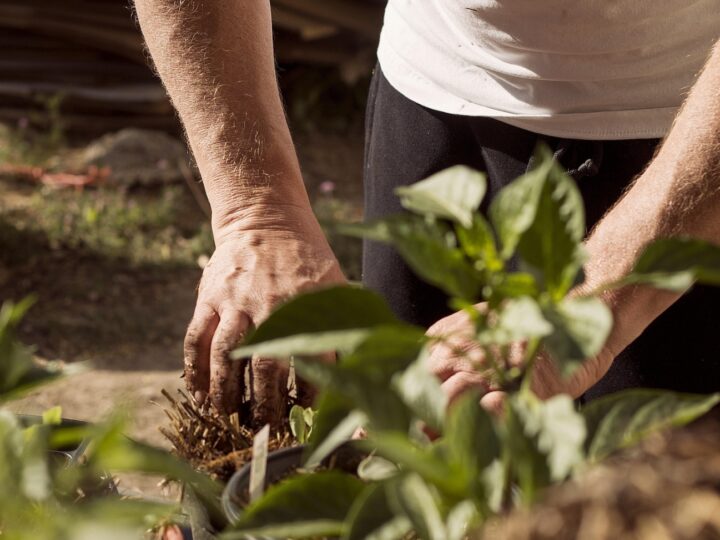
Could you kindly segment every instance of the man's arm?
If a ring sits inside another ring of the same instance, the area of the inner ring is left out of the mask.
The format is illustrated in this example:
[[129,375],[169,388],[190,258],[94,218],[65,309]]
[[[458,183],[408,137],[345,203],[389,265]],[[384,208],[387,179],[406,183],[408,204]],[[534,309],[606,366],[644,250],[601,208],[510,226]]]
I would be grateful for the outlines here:
[[[629,273],[645,246],[661,237],[688,236],[720,244],[720,90],[720,42],[718,42],[655,158],[626,194],[595,228],[586,243],[590,258],[585,268],[586,280],[581,291],[586,291],[620,279]],[[644,286],[633,286],[603,294],[603,298],[613,311],[615,325],[600,358],[588,361],[572,382],[570,390],[575,396],[583,393],[605,374],[615,356],[636,339],[652,322],[678,299],[680,295]]]
[[[278,302],[304,289],[323,283],[343,281],[343,276],[310,207],[278,91],[273,53],[269,0],[135,0],[136,11],[149,51],[184,125],[212,207],[212,228],[217,248],[203,274],[196,310],[186,336],[185,357],[188,387],[202,398],[208,393],[218,406],[231,411],[237,404],[242,392],[240,363],[229,361],[228,353],[252,324],[258,325]],[[282,403],[279,366],[270,361],[253,361],[256,410],[260,421],[270,420]]]
[[[711,55],[656,157],[625,195],[594,229],[586,244],[590,259],[585,267],[586,281],[575,293],[582,294],[619,280],[629,273],[645,246],[656,239],[673,236],[689,236],[720,244],[720,90],[720,41],[714,48]],[[642,286],[633,286],[605,293],[602,297],[614,314],[615,324],[603,351],[596,358],[587,360],[569,381],[563,381],[552,362],[542,359],[535,363],[533,390],[543,398],[562,392],[579,396],[602,378],[609,368],[616,355],[637,338],[653,320],[673,304],[681,295]],[[485,394],[481,402],[488,409],[495,410],[501,407],[503,393],[491,389],[487,379],[476,367],[478,361],[482,361],[482,353],[475,348],[461,358],[448,346],[436,346],[431,355],[430,369],[442,382],[443,387],[451,400],[471,388],[478,388]],[[439,321],[427,332],[431,335],[455,336],[461,341],[472,339],[472,325],[464,312],[459,312]]]

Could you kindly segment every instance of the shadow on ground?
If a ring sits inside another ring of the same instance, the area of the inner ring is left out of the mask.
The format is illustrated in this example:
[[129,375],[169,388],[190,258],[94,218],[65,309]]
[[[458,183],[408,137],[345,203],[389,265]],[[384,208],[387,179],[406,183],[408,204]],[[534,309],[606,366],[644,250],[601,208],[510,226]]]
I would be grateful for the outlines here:
[[20,299],[33,293],[38,300],[21,326],[21,340],[35,346],[38,356],[49,360],[61,359],[69,362],[90,360],[96,368],[127,371],[140,370],[178,370],[181,364],[184,329],[193,311],[196,284],[202,271],[196,266],[150,264],[136,265],[122,258],[108,258],[84,249],[52,249],[47,238],[40,232],[16,227],[5,214],[0,214],[0,299]]

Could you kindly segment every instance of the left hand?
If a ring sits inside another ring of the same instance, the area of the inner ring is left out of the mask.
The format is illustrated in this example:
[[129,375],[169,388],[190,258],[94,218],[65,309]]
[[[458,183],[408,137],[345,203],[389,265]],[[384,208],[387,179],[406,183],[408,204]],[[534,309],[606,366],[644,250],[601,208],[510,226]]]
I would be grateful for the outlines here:
[[[491,412],[501,412],[506,394],[494,379],[494,375],[483,350],[474,338],[475,328],[472,320],[466,312],[460,311],[438,321],[428,329],[427,336],[443,338],[431,348],[428,366],[430,372],[440,380],[442,389],[448,395],[450,405],[464,393],[470,390],[478,390],[482,396],[479,404]],[[607,345],[597,356],[584,362],[572,376],[566,379],[561,376],[552,360],[542,352],[534,364],[531,387],[534,393],[543,400],[558,394],[568,394],[574,397],[579,397],[605,374],[615,356]],[[509,362],[512,367],[519,367],[523,360],[526,345],[520,342],[510,346]],[[485,304],[479,304],[475,307],[481,311],[485,309]]]
[[[482,396],[479,405],[491,412],[500,412],[503,406],[505,394],[493,380],[493,373],[487,364],[487,360],[482,349],[474,339],[475,329],[473,322],[466,312],[460,311],[438,321],[428,329],[427,336],[443,338],[432,346],[428,363],[429,371],[441,381],[441,387],[448,397],[449,404],[451,404],[464,393],[470,390],[477,390]],[[483,310],[485,304],[478,304],[478,309]]]

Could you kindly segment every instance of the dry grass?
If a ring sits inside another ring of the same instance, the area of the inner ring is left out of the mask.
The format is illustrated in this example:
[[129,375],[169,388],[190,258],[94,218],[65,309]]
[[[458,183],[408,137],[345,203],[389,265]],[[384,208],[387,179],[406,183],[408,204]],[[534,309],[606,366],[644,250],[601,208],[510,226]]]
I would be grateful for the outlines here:
[[[176,454],[187,461],[196,469],[207,473],[216,479],[225,482],[240,468],[251,459],[254,432],[240,422],[240,413],[235,413],[229,416],[218,412],[212,405],[200,405],[194,398],[180,389],[177,400],[166,391],[162,393],[169,403],[169,408],[164,409],[170,421],[170,427],[160,427],[161,433],[170,441]],[[283,430],[272,436],[268,447],[270,451],[292,446],[295,441],[287,430]]]

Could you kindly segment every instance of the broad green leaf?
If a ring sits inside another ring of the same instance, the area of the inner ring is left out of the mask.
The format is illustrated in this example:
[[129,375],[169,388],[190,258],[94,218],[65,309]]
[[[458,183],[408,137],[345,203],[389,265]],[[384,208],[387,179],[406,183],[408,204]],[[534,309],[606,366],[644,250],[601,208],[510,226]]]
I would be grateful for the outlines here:
[[239,519],[226,534],[226,538],[242,538],[246,535],[267,536],[284,538],[341,535],[344,528],[343,524],[350,509],[364,489],[365,484],[354,476],[334,471],[325,471],[312,474],[295,476],[270,487],[264,496],[247,507]]
[[389,501],[391,506],[395,508],[397,513],[403,512],[412,524],[415,534],[422,540],[447,540],[447,533],[439,507],[439,502],[433,492],[423,478],[417,474],[411,474],[390,485]]
[[[537,297],[539,293],[538,286],[535,278],[532,274],[524,272],[513,272],[515,273],[502,274],[498,275],[501,279],[492,286],[492,292],[498,301],[510,298],[514,298],[526,296],[533,298]],[[494,298],[487,299],[492,302]]]
[[408,325],[398,326],[384,326],[373,329],[354,349],[351,353],[344,356],[340,359],[340,363],[343,367],[373,379],[381,381],[386,381],[395,374],[403,371],[417,358],[427,339],[422,328]]
[[573,285],[584,260],[584,252],[581,245],[585,232],[584,205],[580,194],[574,182],[555,161],[547,148],[539,147],[534,158],[539,162],[534,169],[502,190],[491,206],[490,212],[493,223],[503,244],[503,257],[508,258],[517,250],[523,263],[538,275],[540,283],[559,301]]
[[428,426],[437,431],[442,431],[447,404],[447,396],[443,391],[437,378],[431,374],[427,365],[429,358],[429,353],[426,348],[421,356],[403,372],[393,379],[393,385],[400,397],[417,418],[425,422]]
[[356,500],[347,517],[347,527],[343,536],[342,540],[366,540],[370,539],[381,540],[396,540],[405,536],[412,528],[410,522],[403,515],[399,519],[391,510],[387,495],[388,487],[384,484],[370,484]]
[[413,185],[396,189],[396,193],[400,196],[401,204],[407,209],[413,212],[456,221],[465,227],[471,227],[474,212],[476,212],[486,192],[487,186],[485,176],[481,173],[465,166],[460,165],[449,168]]
[[537,302],[528,296],[508,300],[500,309],[497,322],[494,326],[482,330],[478,335],[478,342],[485,345],[505,345],[531,339],[541,339],[551,334],[553,327],[545,318]]
[[559,367],[562,374],[568,377],[584,361],[593,357],[599,353],[606,341],[612,328],[613,320],[611,311],[600,299],[592,297],[579,297],[575,298],[567,298],[554,306],[546,309],[544,315],[552,324],[554,328],[552,333],[542,343]]
[[409,440],[407,436],[398,432],[377,432],[371,432],[367,440],[359,442],[369,451],[376,451],[377,455],[385,458],[398,465],[404,470],[416,472],[427,481],[445,493],[454,496],[463,496],[465,480],[462,476],[461,472],[439,457],[435,455],[431,448],[424,448]]
[[480,396],[475,392],[470,392],[453,405],[449,412],[443,439],[446,445],[448,453],[448,458],[459,465],[470,489],[468,493],[480,498],[482,489],[481,482],[481,472],[500,456],[500,442],[496,432],[492,418],[479,404]]
[[589,403],[580,411],[587,425],[588,437],[585,445],[588,457],[592,461],[598,461],[617,450],[634,444],[649,434],[662,429],[685,424],[701,416],[720,402],[720,394],[706,395],[684,394],[660,390],[635,389],[616,393]]
[[475,503],[471,500],[465,500],[454,506],[449,513],[446,522],[447,540],[465,540],[468,536],[469,532],[480,525],[482,518]]
[[318,446],[328,437],[330,436],[337,427],[354,409],[353,402],[343,394],[331,388],[323,388],[316,402],[317,412],[314,418],[312,432],[308,441],[308,456],[313,452],[317,450]]
[[304,444],[307,439],[307,426],[305,421],[304,408],[298,405],[294,405],[291,409],[289,415],[289,425],[292,434],[299,443]]
[[350,225],[339,228],[344,234],[362,237],[390,244],[396,248],[405,261],[419,277],[445,291],[450,295],[469,300],[476,300],[480,292],[482,284],[482,277],[462,251],[455,244],[454,236],[448,227],[441,223],[430,223],[417,216],[403,216],[392,217],[382,221],[361,225]]
[[585,438],[585,424],[582,418],[574,409],[573,401],[569,396],[561,395],[544,402],[527,392],[510,395],[504,426],[505,447],[507,448],[506,460],[510,459],[510,470],[519,483],[522,498],[525,503],[531,503],[537,500],[539,491],[552,483],[563,479],[584,460],[583,445]]
[[553,166],[541,195],[535,221],[522,237],[518,245],[518,252],[524,265],[528,266],[542,278],[537,281],[544,284],[545,288],[557,300],[564,297],[574,284],[585,259],[585,252],[581,243],[585,234],[584,207],[582,198],[574,182],[557,166]]
[[254,355],[266,357],[279,358],[300,355],[310,356],[335,351],[348,351],[353,349],[371,334],[371,329],[359,328],[361,329],[342,330],[312,333],[302,333],[261,342],[260,343],[241,346],[233,351],[232,358],[237,359],[250,357]]
[[465,254],[476,261],[476,267],[485,270],[492,272],[497,272],[503,269],[504,263],[498,252],[495,237],[489,224],[482,215],[476,213],[473,217],[472,225],[468,228],[460,226],[456,226],[455,231],[461,248]]
[[648,246],[638,260],[629,276],[620,282],[623,284],[647,284],[656,287],[681,292],[687,289],[695,282],[711,285],[720,285],[720,247],[705,241],[686,238],[660,239]]
[[354,330],[383,325],[391,325],[398,322],[384,300],[377,294],[361,288],[346,286],[338,286],[298,295],[276,309],[245,341],[244,345],[251,345],[281,338],[286,338],[300,334],[318,334],[346,330]]
[[389,379],[377,380],[361,370],[349,368],[341,364],[337,365],[330,365],[315,361],[298,361],[295,366],[298,373],[305,379],[323,388],[331,388],[335,391],[345,396],[352,405],[366,414],[370,425],[377,429],[384,429],[406,431],[410,425],[411,415],[408,409],[397,394],[391,388]]
[[38,502],[48,500],[52,490],[52,484],[47,455],[47,448],[48,427],[41,425],[34,425],[24,431],[25,439],[22,452],[22,481],[20,487],[24,496],[33,501]]
[[344,522],[337,520],[311,519],[286,523],[275,523],[269,519],[267,525],[243,528],[239,530],[229,529],[225,531],[218,537],[222,540],[247,540],[252,539],[275,540],[298,539],[334,538],[344,533],[345,527]]
[[515,252],[521,238],[533,224],[537,215],[540,198],[548,175],[552,167],[551,161],[544,159],[537,166],[502,189],[491,203],[489,213],[492,224],[502,245],[501,254],[504,259],[509,259]]

